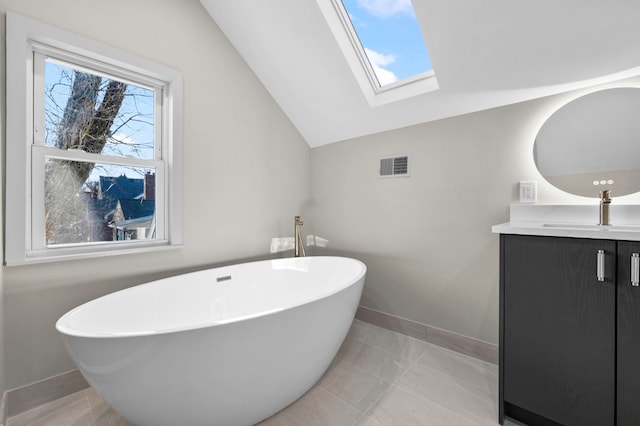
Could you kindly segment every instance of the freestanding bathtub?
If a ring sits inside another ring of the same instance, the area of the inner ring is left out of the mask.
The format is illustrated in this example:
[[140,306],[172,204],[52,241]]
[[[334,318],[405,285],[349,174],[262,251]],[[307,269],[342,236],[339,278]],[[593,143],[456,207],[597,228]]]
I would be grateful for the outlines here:
[[255,262],[211,269],[172,277],[133,287],[101,297],[71,310],[58,320],[56,327],[61,332],[70,355],[88,382],[107,403],[124,417],[138,426],[153,425],[251,425],[270,416],[299,398],[322,376],[335,356],[353,320],[365,280],[366,266],[358,260],[339,257],[304,257]]

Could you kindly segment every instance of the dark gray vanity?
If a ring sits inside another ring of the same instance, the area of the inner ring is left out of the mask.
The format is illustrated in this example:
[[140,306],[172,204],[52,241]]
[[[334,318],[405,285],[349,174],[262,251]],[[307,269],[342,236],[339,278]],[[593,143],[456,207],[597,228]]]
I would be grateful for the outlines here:
[[[499,420],[502,425],[506,415],[532,425],[602,426],[615,425],[640,425],[640,205],[621,203],[615,198],[640,191],[640,146],[637,142],[640,126],[637,113],[640,108],[640,89],[636,87],[617,87],[587,94],[562,106],[547,119],[537,134],[533,150],[533,159],[542,177],[552,185],[566,192],[584,197],[602,198],[587,205],[511,205],[510,222],[492,227],[500,237],[500,351]],[[590,202],[584,198],[571,198],[578,203]]]
[[501,234],[500,242],[500,424],[506,415],[533,425],[638,425],[640,421],[640,369],[637,364],[640,352],[640,287],[631,284],[633,253],[640,253],[640,242],[599,239],[507,234]]

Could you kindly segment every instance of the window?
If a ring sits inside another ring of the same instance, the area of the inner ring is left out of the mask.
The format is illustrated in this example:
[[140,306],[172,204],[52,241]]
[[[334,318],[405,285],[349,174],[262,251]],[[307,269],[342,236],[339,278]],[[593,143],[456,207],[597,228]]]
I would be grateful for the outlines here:
[[355,36],[366,56],[377,82],[377,87],[382,88],[403,80],[418,76],[425,77],[431,75],[432,66],[418,22],[412,4],[410,0],[375,1],[367,0],[342,0],[342,4],[348,17],[351,28],[348,30],[355,32]]
[[7,102],[14,107],[7,109],[6,202],[6,265],[175,247],[181,245],[181,131],[182,79],[177,71],[12,14],[7,14],[7,82]]
[[439,89],[421,30],[410,0],[316,0],[349,66],[369,105],[375,107],[421,95]]

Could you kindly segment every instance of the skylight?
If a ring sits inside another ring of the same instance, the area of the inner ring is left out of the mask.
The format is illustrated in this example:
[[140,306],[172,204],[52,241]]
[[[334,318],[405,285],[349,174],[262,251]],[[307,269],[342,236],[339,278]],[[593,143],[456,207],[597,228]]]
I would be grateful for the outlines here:
[[358,42],[360,46],[359,53],[368,63],[364,64],[379,89],[394,86],[399,82],[432,75],[432,66],[416,16],[412,5],[411,0],[342,0],[342,4],[348,16],[352,32],[356,33],[351,42]]

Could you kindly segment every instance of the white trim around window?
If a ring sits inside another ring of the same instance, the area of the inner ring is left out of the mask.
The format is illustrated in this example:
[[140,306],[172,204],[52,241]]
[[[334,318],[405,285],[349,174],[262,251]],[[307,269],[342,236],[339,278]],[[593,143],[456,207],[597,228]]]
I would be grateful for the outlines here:
[[[5,231],[5,265],[14,265],[121,254],[131,254],[145,251],[175,248],[182,246],[182,183],[183,85],[181,73],[174,69],[12,13],[6,13],[6,82]],[[42,66],[43,56],[89,69],[93,72],[149,88],[155,92],[155,152],[152,159],[144,160],[47,147],[38,133],[42,130],[42,101],[35,91],[42,87]],[[155,206],[153,222],[155,238],[124,241],[101,241],[92,243],[47,245],[44,238],[44,160],[88,162],[147,168],[155,170]]]

